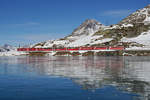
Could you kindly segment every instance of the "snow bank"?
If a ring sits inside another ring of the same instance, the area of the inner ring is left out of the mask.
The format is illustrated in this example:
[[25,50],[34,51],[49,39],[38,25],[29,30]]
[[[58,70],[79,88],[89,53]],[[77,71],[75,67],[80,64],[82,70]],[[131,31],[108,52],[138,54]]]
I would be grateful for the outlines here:
[[126,50],[150,50],[150,47],[137,47],[133,46],[135,47],[126,48]]
[[134,42],[145,45],[146,46],[150,46],[150,31],[146,32],[144,32],[140,35],[134,38],[124,38],[126,37],[122,38],[121,42]]
[[16,56],[28,54],[24,52],[13,51],[9,51],[7,52],[0,52],[0,56]]

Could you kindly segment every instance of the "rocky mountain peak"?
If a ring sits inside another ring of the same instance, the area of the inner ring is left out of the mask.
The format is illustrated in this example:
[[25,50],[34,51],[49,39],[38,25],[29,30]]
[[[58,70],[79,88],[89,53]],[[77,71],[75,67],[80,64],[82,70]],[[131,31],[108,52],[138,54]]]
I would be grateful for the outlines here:
[[79,35],[81,35],[86,34],[84,35],[92,34],[99,30],[100,27],[105,26],[103,25],[97,21],[93,19],[88,19],[86,20],[76,29],[72,32],[73,37],[74,36]]
[[150,5],[147,6],[142,9],[140,9],[130,15],[121,21],[119,24],[135,24],[139,23],[150,24]]
[[145,8],[149,8],[150,10],[150,4],[145,7]]
[[86,27],[90,26],[88,27],[95,25],[101,25],[99,22],[93,19],[87,19],[80,25],[83,26],[88,26]]

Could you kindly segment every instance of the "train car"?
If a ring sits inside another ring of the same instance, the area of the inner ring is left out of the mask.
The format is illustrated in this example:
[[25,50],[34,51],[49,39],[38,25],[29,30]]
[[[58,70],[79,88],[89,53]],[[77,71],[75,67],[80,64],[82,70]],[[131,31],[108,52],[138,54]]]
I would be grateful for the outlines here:
[[55,49],[52,51],[67,51],[67,49],[66,48],[63,48],[59,49]]
[[109,48],[107,47],[95,47],[94,50],[107,50]]
[[121,47],[109,47],[109,50],[124,50],[126,48],[119,46]]
[[70,51],[78,51],[80,49],[78,48],[71,48],[66,50]]
[[41,52],[44,51],[42,52],[46,51],[44,52],[53,51],[74,51],[85,50],[89,51],[87,50],[122,50],[126,49],[122,46],[118,46],[114,47],[110,46],[111,47],[84,47],[70,48],[18,48],[17,51],[22,51],[31,52],[29,51],[34,52],[34,51],[37,52]]
[[27,48],[18,48],[17,51],[27,51]]

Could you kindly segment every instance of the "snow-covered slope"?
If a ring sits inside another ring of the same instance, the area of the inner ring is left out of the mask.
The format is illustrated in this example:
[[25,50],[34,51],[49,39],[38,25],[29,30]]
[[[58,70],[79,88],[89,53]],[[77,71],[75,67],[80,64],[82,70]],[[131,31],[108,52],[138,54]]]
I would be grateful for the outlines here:
[[[106,27],[106,26],[103,25],[95,20],[91,19],[93,20],[89,20],[89,19],[84,22],[76,29],[70,34],[72,35],[67,36],[64,38],[56,40],[51,40],[41,43],[39,43],[33,46],[33,47],[40,48],[38,47],[42,48],[41,47],[45,48],[59,46],[57,47],[62,47],[60,46],[65,47],[63,46],[68,47],[76,47],[81,46],[90,45],[94,44],[107,42],[113,40],[110,38],[106,38],[108,39],[101,38],[104,36],[102,35],[93,35],[100,29],[102,29]],[[99,42],[96,41],[99,40]]]
[[18,52],[16,47],[14,47],[8,44],[4,44],[6,45],[0,47],[0,56],[15,56],[27,54],[24,52]]
[[0,52],[4,52],[17,50],[16,49],[16,48],[8,44],[6,44],[0,47]]
[[6,50],[2,47],[0,47],[0,52],[5,52]]
[[0,56],[15,56],[26,55],[28,53],[24,52],[19,52],[16,50],[12,51],[10,51],[0,52]]
[[150,29],[148,32],[144,32],[140,35],[136,37],[130,38],[125,38],[127,37],[122,38],[122,40],[120,41],[125,42],[135,43],[142,44],[144,46],[149,46],[150,48]]

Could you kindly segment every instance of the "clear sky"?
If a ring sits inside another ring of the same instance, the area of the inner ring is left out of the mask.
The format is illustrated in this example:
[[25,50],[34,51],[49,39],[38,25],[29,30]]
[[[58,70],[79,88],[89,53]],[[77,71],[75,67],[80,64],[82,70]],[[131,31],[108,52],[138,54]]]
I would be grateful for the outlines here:
[[2,45],[6,43],[13,45],[20,45],[18,44],[25,45],[30,43],[34,43],[46,40],[54,39],[65,36],[69,34],[84,21],[87,19],[95,19],[103,24],[114,24],[118,22],[122,19],[138,9],[142,8],[149,4],[150,0],[0,0],[0,45]]

